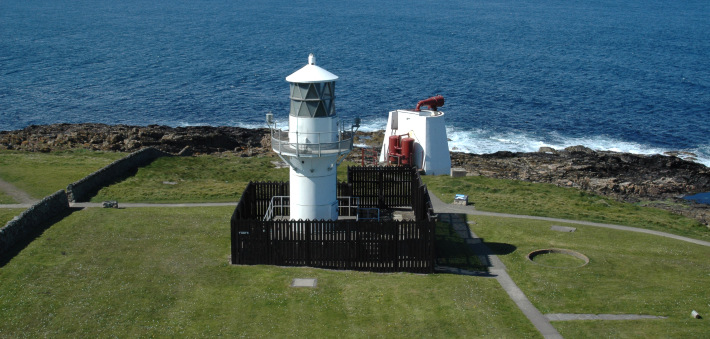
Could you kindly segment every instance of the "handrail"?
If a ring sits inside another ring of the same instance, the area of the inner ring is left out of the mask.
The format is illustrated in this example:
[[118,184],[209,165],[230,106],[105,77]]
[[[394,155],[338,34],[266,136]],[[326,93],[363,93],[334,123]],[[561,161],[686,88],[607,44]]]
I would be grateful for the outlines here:
[[[354,196],[337,196],[337,199],[339,204],[338,208],[339,216],[343,215],[345,214],[341,213],[340,209],[347,208],[348,210],[347,216],[351,216],[351,210],[352,208],[359,209],[360,201],[360,197]],[[339,205],[341,200],[347,202],[347,204],[343,205]]]
[[[276,207],[280,208],[282,213],[281,213],[276,216],[282,216],[284,208],[286,204],[290,203],[290,196],[272,196],[270,201],[266,212],[264,216],[263,221],[268,221],[273,220],[274,216],[274,208]],[[279,204],[275,204],[276,200],[279,200]],[[284,204],[284,200],[288,201]]]
[[[272,132],[272,149],[279,154],[283,154],[310,157],[317,157],[347,154],[352,150],[354,132],[342,131],[338,132],[338,140],[331,142],[321,142],[321,135],[326,134],[331,134],[335,132],[302,133],[285,131],[276,128]],[[303,134],[317,136],[317,142],[299,142]],[[292,132],[296,134],[296,142],[291,142],[289,136]]]

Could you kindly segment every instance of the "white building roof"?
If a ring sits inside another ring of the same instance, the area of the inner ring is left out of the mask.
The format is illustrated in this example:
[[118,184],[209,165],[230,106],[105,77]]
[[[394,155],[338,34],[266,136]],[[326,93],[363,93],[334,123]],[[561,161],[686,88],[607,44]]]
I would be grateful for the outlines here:
[[338,76],[335,75],[324,69],[320,67],[315,65],[315,57],[311,54],[309,54],[309,63],[297,71],[286,77],[286,81],[293,83],[313,83],[328,82],[337,80]]

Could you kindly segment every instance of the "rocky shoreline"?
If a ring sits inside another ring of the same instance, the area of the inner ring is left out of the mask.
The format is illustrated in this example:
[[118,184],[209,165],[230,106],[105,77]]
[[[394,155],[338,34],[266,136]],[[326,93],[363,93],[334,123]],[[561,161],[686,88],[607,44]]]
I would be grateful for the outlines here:
[[642,155],[592,150],[582,146],[573,146],[560,151],[548,148],[541,148],[538,152],[528,153],[498,152],[492,154],[474,155],[452,152],[452,164],[464,168],[468,175],[477,175],[489,177],[529,181],[539,183],[548,183],[563,187],[574,187],[622,201],[636,203],[640,202],[645,206],[660,208],[695,219],[710,227],[710,205],[696,203],[682,198],[683,196],[710,191],[710,168],[697,163],[681,159],[675,156],[657,155]]
[[[710,167],[673,156],[659,155],[648,156],[623,153],[597,151],[581,146],[574,146],[560,151],[549,148],[541,148],[539,152],[525,153],[501,152],[484,155],[452,152],[452,166],[465,169],[467,174],[553,184],[565,187],[574,187],[627,202],[650,201],[649,205],[664,208],[696,219],[710,225],[710,206],[692,203],[680,198],[684,195],[710,191]],[[72,124],[32,125],[21,130],[9,131],[0,131],[0,149],[46,152],[73,149],[131,152],[150,146],[173,154],[183,153],[206,154],[227,152],[243,156],[254,156],[271,152],[268,129],[251,129],[236,127],[213,127],[209,126],[171,127],[156,125],[142,126],[87,124]],[[370,145],[379,150],[383,138],[381,132],[358,132],[356,142]],[[353,152],[350,159],[359,160],[360,152]]]
[[92,123],[76,124],[31,125],[21,130],[9,131],[0,131],[0,149],[9,149],[39,152],[47,152],[74,149],[86,149],[104,151],[132,152],[151,146],[169,153],[178,153],[189,146],[193,152],[206,154],[228,151],[247,156],[268,152],[268,129],[251,129],[236,127],[213,127],[209,126],[173,127],[154,125],[145,126],[111,125]]

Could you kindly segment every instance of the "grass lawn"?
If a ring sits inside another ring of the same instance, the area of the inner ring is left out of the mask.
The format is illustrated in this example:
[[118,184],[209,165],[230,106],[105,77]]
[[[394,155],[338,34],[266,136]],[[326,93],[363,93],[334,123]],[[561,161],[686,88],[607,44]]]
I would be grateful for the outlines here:
[[17,201],[8,195],[1,191],[0,192],[0,204],[13,204],[17,203]]
[[[362,337],[369,336],[398,337],[540,337],[494,279],[443,274],[424,275],[410,274],[387,274],[262,266],[232,266],[228,264],[229,246],[229,221],[232,207],[201,208],[87,209],[76,212],[48,229],[0,270],[0,337],[104,337],[118,335],[129,337],[212,337],[216,336],[277,337]],[[318,278],[318,288],[289,288],[292,278]]]
[[39,199],[66,188],[68,184],[72,183],[126,155],[125,153],[103,152],[80,150],[46,153],[39,153],[1,150],[0,155],[0,178],[13,184],[20,189],[25,191],[33,197]]
[[[535,306],[543,313],[640,314],[667,316],[669,319],[636,321],[569,321],[552,323],[564,336],[570,338],[585,337],[702,337],[710,333],[710,323],[707,319],[697,320],[690,317],[691,310],[696,310],[702,314],[710,314],[710,289],[710,248],[656,236],[587,226],[569,225],[578,229],[573,233],[550,231],[551,222],[475,216],[470,218],[478,223],[471,228],[487,242],[506,243],[516,248],[512,253],[499,255],[507,267],[509,274]],[[546,248],[562,248],[578,251],[590,258],[590,264],[579,268],[557,268],[538,265],[527,260],[526,255],[532,251]]]
[[25,209],[0,209],[0,228],[2,228],[8,221],[12,220],[15,216],[19,216],[24,210]]
[[[276,168],[273,162],[282,161],[277,155],[247,158],[230,155],[205,155],[193,157],[166,157],[158,159],[148,166],[139,169],[136,175],[123,181],[100,190],[91,201],[98,202],[108,200],[115,200],[127,202],[237,202],[249,181],[289,181],[289,168]],[[346,180],[347,166],[355,164],[344,162],[338,169],[339,180]]]
[[476,210],[579,220],[634,226],[662,231],[706,240],[710,239],[710,229],[695,220],[655,208],[643,207],[628,203],[624,203],[573,188],[564,188],[553,185],[503,179],[498,179],[475,176],[454,178],[447,176],[422,176],[423,180],[431,192],[445,202],[452,203],[455,194],[468,194],[470,203],[475,204]]
[[276,169],[272,161],[279,161],[278,157],[271,156],[246,158],[229,155],[223,156],[204,155],[193,157],[167,157],[159,158],[149,165],[139,169],[135,176],[128,178],[121,182],[105,188],[99,191],[92,201],[116,200],[126,202],[223,202],[238,201],[244,189],[249,181],[288,181],[289,172],[288,168]]

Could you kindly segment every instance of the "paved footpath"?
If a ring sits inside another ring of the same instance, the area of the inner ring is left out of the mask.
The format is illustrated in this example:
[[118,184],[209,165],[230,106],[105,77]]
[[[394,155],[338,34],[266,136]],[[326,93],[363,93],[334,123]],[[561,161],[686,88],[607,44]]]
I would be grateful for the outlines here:
[[[119,203],[119,208],[135,208],[158,207],[165,207],[169,208],[178,207],[208,207],[231,206],[236,206],[237,202],[217,203]],[[102,203],[70,203],[70,207],[75,208],[99,208],[103,207]],[[0,209],[26,209],[32,206],[32,203],[27,203],[23,204],[0,204]]]
[[[118,208],[132,208],[155,207],[208,207],[231,206],[236,206],[238,202],[214,203],[124,203],[118,202]],[[87,203],[84,202],[80,203],[70,203],[70,207],[77,208],[90,208],[103,207],[103,203]]]
[[628,314],[574,314],[556,313],[551,314],[547,314],[545,315],[549,320],[554,321],[563,321],[586,320],[632,320],[655,319],[667,319],[667,317],[663,316],[644,315]]
[[28,194],[22,190],[21,190],[12,184],[0,179],[0,191],[4,192],[15,200],[20,204],[27,204],[31,205],[39,200],[33,198]]
[[27,209],[33,205],[34,204],[28,203],[24,204],[0,204],[0,209]]

